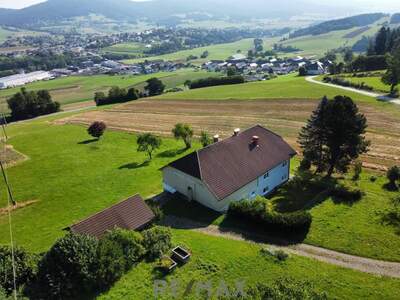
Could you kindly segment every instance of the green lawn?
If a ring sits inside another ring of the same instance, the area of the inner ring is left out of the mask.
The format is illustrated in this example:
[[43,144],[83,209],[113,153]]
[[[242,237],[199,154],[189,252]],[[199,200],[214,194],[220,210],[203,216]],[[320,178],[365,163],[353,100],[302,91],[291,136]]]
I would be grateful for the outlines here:
[[390,86],[388,85],[386,85],[382,82],[381,77],[377,76],[373,76],[371,77],[346,77],[346,80],[348,80],[355,83],[363,83],[363,82],[367,85],[373,87],[375,91],[379,92],[388,93],[390,92]]
[[[140,166],[146,159],[145,154],[136,152],[135,136],[127,133],[108,131],[100,142],[84,142],[90,140],[84,127],[71,125],[63,126],[49,124],[46,118],[32,122],[9,126],[9,142],[19,151],[30,159],[8,170],[8,175],[17,201],[39,200],[36,204],[19,210],[13,213],[14,238],[17,243],[36,251],[46,250],[56,239],[64,234],[63,229],[73,223],[134,194],[139,193],[146,197],[162,191],[160,168],[177,157],[158,156],[147,166]],[[8,220],[5,215],[0,215],[0,243],[5,243],[9,240],[8,229]],[[183,147],[183,143],[179,143],[174,140],[164,139],[162,148],[159,153],[169,150],[175,150]],[[1,198],[0,207],[4,207],[6,197],[4,185],[1,184]]]
[[320,99],[324,95],[331,97],[341,94],[350,96],[355,100],[360,101],[377,102],[373,98],[356,93],[346,91],[336,88],[316,84],[305,81],[305,77],[298,77],[296,73],[285,76],[281,76],[273,80],[234,85],[212,87],[190,90],[182,92],[162,95],[158,98],[165,99],[181,100],[197,99],[206,100],[241,99],[245,100],[252,99],[279,99],[283,98],[288,99]]
[[122,44],[118,44],[108,47],[102,49],[103,52],[107,52],[119,54],[142,54],[143,52],[146,48],[144,44],[140,43],[120,43]]
[[[249,243],[208,236],[199,233],[182,230],[173,230],[175,244],[188,245],[193,253],[193,257],[187,265],[178,269],[172,274],[164,278],[153,272],[154,264],[142,263],[123,277],[111,290],[101,295],[98,299],[151,299],[155,296],[153,290],[154,280],[164,279],[170,282],[176,279],[179,283],[177,299],[183,299],[183,294],[189,282],[195,280],[193,290],[195,291],[197,282],[211,281],[215,290],[218,286],[221,279],[234,289],[236,280],[244,280],[246,288],[260,282],[269,283],[284,277],[288,277],[302,281],[306,280],[312,282],[317,290],[326,292],[330,299],[398,299],[398,293],[400,286],[400,280],[375,276],[318,262],[310,259],[291,255],[286,262],[279,263],[260,255],[260,246]],[[186,299],[196,299],[195,293],[191,293]],[[167,296],[159,299],[173,299]]]
[[[196,78],[210,76],[204,72],[199,72],[188,69],[184,69],[171,73],[163,72],[161,73],[135,76],[131,75],[119,76],[102,75],[92,76],[75,76],[65,77],[49,81],[41,81],[25,85],[27,89],[34,90],[45,89],[49,90],[54,100],[58,101],[63,105],[83,101],[92,100],[95,92],[100,91],[107,92],[110,87],[115,86],[126,87],[124,88],[135,86],[146,81],[148,79],[154,77],[158,77],[166,80],[167,88],[171,88],[177,85],[183,85],[186,79]],[[20,88],[19,87],[0,91],[0,110],[7,111],[6,98],[17,92]]]
[[352,47],[363,35],[372,37],[377,33],[380,28],[383,21],[388,18],[383,18],[383,19],[370,26],[370,29],[355,37],[347,38],[346,35],[353,32],[359,28],[354,28],[346,30],[333,31],[325,34],[310,36],[304,36],[292,39],[287,40],[282,43],[284,45],[290,45],[295,47],[301,49],[301,51],[290,54],[293,56],[294,54],[299,55],[308,56],[315,55],[319,57],[323,56],[328,50],[335,49],[342,47]]

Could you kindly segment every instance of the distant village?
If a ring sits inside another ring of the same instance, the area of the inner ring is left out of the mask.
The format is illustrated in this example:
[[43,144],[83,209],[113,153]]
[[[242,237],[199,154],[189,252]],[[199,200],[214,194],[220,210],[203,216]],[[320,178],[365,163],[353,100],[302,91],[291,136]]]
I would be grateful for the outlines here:
[[[299,68],[304,67],[307,75],[318,75],[326,72],[330,63],[329,61],[322,62],[310,57],[277,58],[273,56],[266,58],[252,58],[238,52],[225,60],[211,60],[200,66],[192,64],[191,60],[183,58],[179,61],[152,60],[151,57],[143,57],[143,62],[131,64],[122,63],[120,57],[112,58],[101,50],[105,47],[113,44],[133,40],[142,42],[149,42],[149,48],[151,48],[156,36],[159,40],[166,32],[146,32],[141,35],[137,33],[134,37],[126,36],[110,36],[97,39],[87,39],[71,37],[67,40],[59,41],[47,36],[26,38],[21,41],[10,40],[1,45],[4,49],[1,54],[7,57],[17,59],[21,57],[40,55],[45,56],[47,49],[52,49],[48,56],[61,55],[67,52],[73,59],[74,63],[63,68],[58,68],[43,70],[38,69],[33,72],[21,68],[18,74],[7,76],[0,78],[0,89],[4,89],[23,85],[31,82],[43,80],[50,80],[61,77],[81,75],[86,76],[106,74],[115,75],[133,75],[150,74],[160,72],[173,72],[179,69],[186,68],[202,69],[211,72],[229,73],[228,69],[234,69],[235,74],[243,75],[246,81],[266,80],[276,75],[283,75],[293,72],[297,72]],[[38,48],[20,47],[26,44],[41,44]]]

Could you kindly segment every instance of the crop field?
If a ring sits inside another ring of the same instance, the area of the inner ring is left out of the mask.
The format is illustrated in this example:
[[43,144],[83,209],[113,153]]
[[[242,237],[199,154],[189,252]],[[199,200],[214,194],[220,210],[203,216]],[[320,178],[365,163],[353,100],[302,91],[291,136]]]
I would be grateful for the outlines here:
[[[67,105],[72,103],[92,100],[95,92],[101,91],[106,92],[111,86],[130,87],[140,85],[148,79],[154,77],[158,77],[165,81],[167,88],[183,85],[186,79],[190,79],[210,76],[209,73],[189,70],[180,70],[173,73],[161,73],[135,76],[131,75],[121,76],[100,75],[96,76],[73,76],[61,78],[49,81],[43,81],[32,83],[25,86],[29,90],[34,90],[47,89],[50,93],[55,101],[59,102],[63,105]],[[6,99],[21,89],[18,87],[0,91],[0,111],[7,111]]]
[[[88,124],[96,120],[104,120],[111,128],[136,132],[152,132],[166,136],[170,136],[170,131],[177,122],[191,123],[197,135],[203,130],[226,137],[232,134],[232,129],[237,127],[246,128],[255,124],[261,124],[280,134],[292,145],[297,147],[296,140],[300,129],[316,106],[316,102],[305,99],[282,100],[284,99],[254,100],[241,101],[235,100],[226,101],[188,100],[141,100],[118,106],[107,110],[89,112],[62,119],[58,123]],[[373,142],[369,153],[363,157],[364,164],[369,168],[383,170],[387,167],[400,162],[400,125],[398,121],[399,115],[387,110],[381,110],[374,106],[365,103],[359,104],[361,110],[367,117],[369,126],[367,137]]]

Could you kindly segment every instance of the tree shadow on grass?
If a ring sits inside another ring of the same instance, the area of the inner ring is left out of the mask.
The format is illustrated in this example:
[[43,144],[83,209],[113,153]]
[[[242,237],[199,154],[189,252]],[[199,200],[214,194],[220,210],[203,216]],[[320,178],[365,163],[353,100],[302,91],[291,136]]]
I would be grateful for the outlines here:
[[394,183],[388,182],[386,183],[382,186],[385,190],[393,192],[395,192],[399,190],[398,186]]
[[148,166],[150,163],[151,162],[147,160],[147,161],[140,163],[136,162],[130,163],[125,164],[119,167],[118,169],[122,170],[123,169],[136,169]]
[[93,143],[98,141],[98,139],[88,139],[90,140],[87,140],[83,141],[77,143],[80,145],[85,145]]
[[183,148],[181,149],[173,149],[167,150],[158,154],[157,153],[157,157],[162,158],[171,158],[181,154],[187,151],[189,149]]

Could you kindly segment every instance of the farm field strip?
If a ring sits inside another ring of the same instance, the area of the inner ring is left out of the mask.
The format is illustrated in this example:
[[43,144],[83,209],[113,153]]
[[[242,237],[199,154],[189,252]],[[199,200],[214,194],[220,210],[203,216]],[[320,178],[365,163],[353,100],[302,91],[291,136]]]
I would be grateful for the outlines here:
[[[202,129],[213,134],[220,134],[223,138],[232,135],[232,129],[237,127],[246,128],[255,124],[261,124],[283,136],[289,143],[298,149],[297,140],[298,133],[317,103],[309,100],[252,100],[244,101],[236,100],[222,101],[192,100],[188,101],[182,100],[157,100],[153,99],[136,101],[105,110],[88,112],[57,120],[56,123],[88,124],[96,120],[102,120],[111,128],[119,130],[138,132],[151,132],[165,136],[171,136],[170,130],[178,122],[190,123],[198,135]],[[370,152],[362,157],[365,166],[374,169],[384,170],[389,166],[400,162],[400,124],[395,116],[385,111],[378,110],[373,106],[366,104],[359,104],[361,110],[367,117],[369,126],[367,136],[372,142]],[[240,117],[236,112],[241,111]]]

